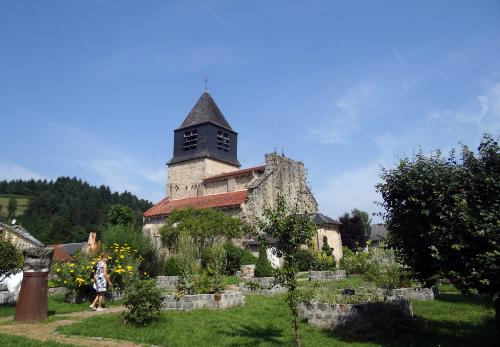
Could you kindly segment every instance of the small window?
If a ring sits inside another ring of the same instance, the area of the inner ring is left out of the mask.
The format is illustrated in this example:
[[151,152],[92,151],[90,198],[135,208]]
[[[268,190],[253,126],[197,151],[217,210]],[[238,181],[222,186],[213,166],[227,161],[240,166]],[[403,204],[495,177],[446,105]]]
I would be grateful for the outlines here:
[[229,151],[230,147],[230,143],[229,134],[225,132],[221,131],[218,131],[217,140],[217,148],[220,150],[227,151],[225,152]]
[[183,147],[184,151],[192,150],[196,149],[197,145],[197,130],[193,130],[189,131],[186,131],[184,134],[184,140]]

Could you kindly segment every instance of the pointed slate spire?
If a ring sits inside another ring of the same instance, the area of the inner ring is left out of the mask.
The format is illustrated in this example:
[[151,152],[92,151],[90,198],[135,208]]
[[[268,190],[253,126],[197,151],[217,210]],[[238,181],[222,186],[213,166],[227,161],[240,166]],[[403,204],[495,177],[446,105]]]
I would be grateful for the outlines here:
[[179,128],[184,128],[208,122],[215,124],[229,130],[233,130],[211,96],[208,91],[204,91],[203,93],[193,108],[187,116]]

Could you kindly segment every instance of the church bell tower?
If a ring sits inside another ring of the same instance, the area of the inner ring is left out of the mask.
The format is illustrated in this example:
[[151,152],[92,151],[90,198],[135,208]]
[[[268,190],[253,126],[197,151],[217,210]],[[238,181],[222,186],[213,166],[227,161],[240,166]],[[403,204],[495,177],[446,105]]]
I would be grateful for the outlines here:
[[237,156],[237,134],[231,127],[209,93],[205,90],[204,92],[178,129],[174,130],[174,147],[172,159],[167,163],[168,167],[167,197],[173,200],[199,196],[203,196],[203,189],[202,182],[204,178],[237,170],[240,166]]

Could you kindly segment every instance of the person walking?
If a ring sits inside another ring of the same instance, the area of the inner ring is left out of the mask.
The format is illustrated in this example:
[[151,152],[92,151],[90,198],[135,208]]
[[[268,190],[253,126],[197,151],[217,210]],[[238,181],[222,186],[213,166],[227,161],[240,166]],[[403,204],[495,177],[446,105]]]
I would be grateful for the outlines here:
[[103,311],[102,305],[104,300],[104,296],[106,292],[107,286],[109,283],[109,287],[112,288],[112,284],[109,278],[107,266],[107,255],[101,252],[100,259],[96,265],[95,269],[94,278],[94,289],[98,292],[94,300],[90,306],[91,309],[95,311]]

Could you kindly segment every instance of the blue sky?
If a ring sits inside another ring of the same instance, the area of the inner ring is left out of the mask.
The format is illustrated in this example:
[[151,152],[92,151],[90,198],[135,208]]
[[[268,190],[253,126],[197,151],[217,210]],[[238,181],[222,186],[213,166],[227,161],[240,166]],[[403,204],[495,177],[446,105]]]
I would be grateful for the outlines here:
[[422,148],[425,152],[438,148],[447,151],[461,142],[476,148],[483,132],[500,135],[500,1],[136,1],[2,1],[0,5],[0,124],[3,146],[0,156],[0,179],[76,176],[98,185],[105,184],[119,191],[128,190],[155,203],[165,195],[166,163],[172,156],[172,130],[179,126],[202,92],[206,75],[209,90],[233,128],[239,132],[239,159],[244,167],[262,164],[266,153],[282,149],[287,156],[304,162],[308,170],[310,184],[323,212],[335,218],[355,207],[374,212],[380,209],[372,203],[380,199],[373,188],[379,179],[380,166],[391,167],[401,158]]

